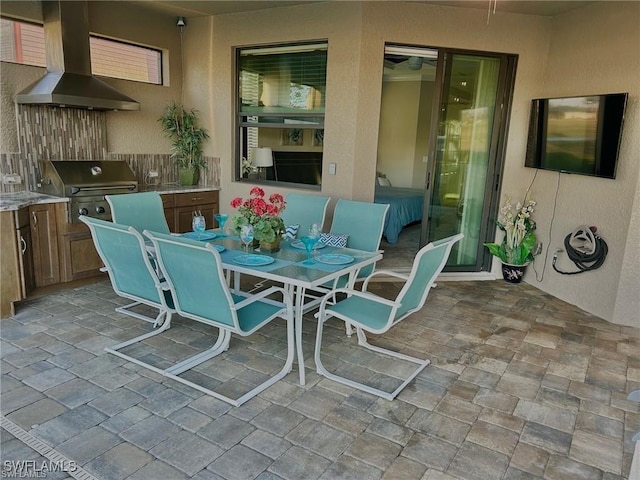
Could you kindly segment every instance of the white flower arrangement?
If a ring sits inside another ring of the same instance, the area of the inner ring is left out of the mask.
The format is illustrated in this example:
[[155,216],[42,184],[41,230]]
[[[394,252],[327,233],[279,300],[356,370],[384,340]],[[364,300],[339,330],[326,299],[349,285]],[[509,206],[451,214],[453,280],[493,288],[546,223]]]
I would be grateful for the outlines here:
[[241,164],[242,177],[248,177],[250,173],[255,173],[259,170],[245,157],[242,157]]
[[536,225],[531,216],[535,209],[536,204],[535,200],[525,199],[524,203],[517,202],[514,210],[511,201],[511,196],[507,196],[505,204],[500,208],[497,226],[506,233],[502,243],[485,243],[492,254],[500,258],[502,262],[514,265],[525,265],[529,263],[533,260],[533,249],[537,240],[535,233]]

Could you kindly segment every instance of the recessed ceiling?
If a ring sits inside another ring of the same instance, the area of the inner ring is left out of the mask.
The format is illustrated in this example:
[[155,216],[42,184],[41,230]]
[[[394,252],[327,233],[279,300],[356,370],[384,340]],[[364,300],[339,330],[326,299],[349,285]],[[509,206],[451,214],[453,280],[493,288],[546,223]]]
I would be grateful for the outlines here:
[[483,9],[483,10],[493,12],[493,8],[497,12],[547,16],[554,16],[560,14],[592,4],[597,3],[597,1],[567,0],[562,1],[542,0],[441,0],[426,0],[422,3],[427,3],[448,6]]
[[[278,0],[236,1],[216,0],[212,1],[170,0],[132,0],[125,2],[152,8],[172,15],[188,17],[216,15],[254,11],[265,9],[304,4],[317,3],[336,0]],[[553,16],[605,0],[595,0],[591,1],[575,0],[554,1],[548,0],[410,0],[406,3],[425,3],[437,5],[492,10],[495,2],[496,12],[501,12],[547,16]]]
[[318,3],[318,0],[258,0],[238,1],[216,0],[212,1],[184,0],[126,0],[125,3],[135,4],[160,11],[177,16],[190,17],[216,15],[255,11],[265,9],[296,5],[314,3]]

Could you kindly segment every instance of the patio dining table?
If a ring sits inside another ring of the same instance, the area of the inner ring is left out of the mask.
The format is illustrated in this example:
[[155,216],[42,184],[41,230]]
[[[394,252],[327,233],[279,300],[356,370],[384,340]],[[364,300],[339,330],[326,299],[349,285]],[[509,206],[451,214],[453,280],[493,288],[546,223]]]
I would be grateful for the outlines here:
[[[308,290],[318,290],[339,277],[348,276],[348,285],[352,286],[360,269],[382,259],[382,251],[370,252],[352,249],[327,246],[317,249],[315,254],[316,258],[311,264],[304,264],[307,254],[305,250],[292,246],[292,242],[282,240],[278,252],[252,250],[248,253],[267,256],[273,258],[273,262],[265,265],[245,265],[238,263],[238,257],[248,254],[237,235],[223,235],[215,229],[216,237],[207,241],[213,244],[223,246],[224,250],[220,253],[223,268],[234,273],[233,287],[238,288],[240,274],[246,274],[280,283],[292,293],[294,299],[295,339],[298,362],[300,384],[305,386],[305,375],[302,345],[302,325],[304,313],[319,303],[319,298],[306,296]],[[325,254],[350,256],[354,259],[348,263],[323,263],[320,256]]]

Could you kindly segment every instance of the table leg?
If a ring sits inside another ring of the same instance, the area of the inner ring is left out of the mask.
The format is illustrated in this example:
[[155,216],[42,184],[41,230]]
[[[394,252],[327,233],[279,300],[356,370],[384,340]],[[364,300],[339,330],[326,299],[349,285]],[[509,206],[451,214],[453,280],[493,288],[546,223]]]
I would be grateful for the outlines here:
[[240,291],[241,291],[240,286],[240,273],[234,270],[233,275],[234,279],[233,284],[233,293],[237,293],[236,294]]
[[295,340],[297,351],[300,385],[305,385],[306,382],[305,377],[305,372],[302,342],[302,328],[304,305],[304,301],[306,289],[300,286],[296,286],[295,291],[295,305],[294,309],[295,327]]
[[[347,284],[348,288],[353,289],[355,285],[355,281],[357,277],[357,272],[352,272],[349,274],[349,278]],[[345,323],[346,336],[351,337],[353,332],[352,326],[350,323],[346,322]]]

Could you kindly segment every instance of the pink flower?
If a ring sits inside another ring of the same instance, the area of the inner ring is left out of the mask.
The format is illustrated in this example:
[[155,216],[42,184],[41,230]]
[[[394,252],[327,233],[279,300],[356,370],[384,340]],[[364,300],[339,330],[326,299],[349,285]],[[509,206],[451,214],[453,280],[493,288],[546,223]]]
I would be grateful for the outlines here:
[[253,187],[250,191],[250,195],[262,198],[265,194],[264,190],[262,188],[255,186],[257,187]]
[[238,229],[240,224],[248,223],[255,226],[259,224],[261,230],[255,231],[255,238],[261,240],[260,236],[270,241],[280,235],[284,232],[284,224],[279,215],[285,209],[286,203],[283,195],[276,193],[271,194],[268,198],[268,202],[265,198],[265,190],[255,185],[250,191],[250,196],[245,199],[238,197],[234,198],[230,204],[232,208],[236,208],[238,213],[234,218],[234,226]]

